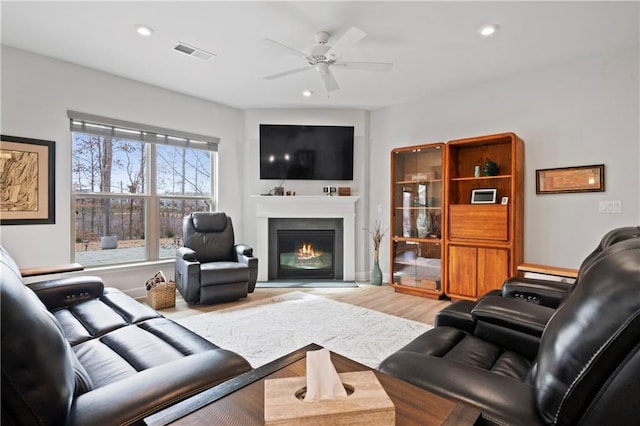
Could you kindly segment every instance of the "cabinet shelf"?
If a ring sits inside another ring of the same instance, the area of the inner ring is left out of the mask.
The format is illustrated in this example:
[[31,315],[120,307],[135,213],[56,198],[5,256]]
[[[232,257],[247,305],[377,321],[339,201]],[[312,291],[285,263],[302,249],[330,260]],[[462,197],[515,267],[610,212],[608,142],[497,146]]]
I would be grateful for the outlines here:
[[394,236],[393,238],[392,236],[392,241],[398,242],[419,243],[429,243],[434,244],[443,243],[442,239],[438,238],[428,238],[408,237],[404,237]]
[[416,210],[420,209],[431,210],[440,210],[443,208],[440,206],[435,207],[419,206],[412,206],[404,207],[400,206],[402,207],[395,207],[396,210]]
[[443,179],[432,179],[430,180],[406,180],[396,181],[395,184],[400,184],[404,185],[413,184],[422,184],[437,183],[441,183]]
[[394,287],[397,292],[417,296],[431,298],[439,299],[442,293],[441,290],[433,290],[416,287],[403,285],[402,284],[392,283],[391,286]]
[[467,177],[453,177],[449,180],[453,182],[458,181],[473,181],[492,180],[509,179],[513,176],[509,175],[500,175],[496,176],[487,176],[473,177],[475,176]]

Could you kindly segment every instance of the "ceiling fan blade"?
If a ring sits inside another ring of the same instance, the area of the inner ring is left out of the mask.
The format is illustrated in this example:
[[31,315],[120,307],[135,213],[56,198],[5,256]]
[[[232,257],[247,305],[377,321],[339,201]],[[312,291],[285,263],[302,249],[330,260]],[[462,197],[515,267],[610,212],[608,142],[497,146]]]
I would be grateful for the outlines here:
[[364,38],[367,34],[363,31],[355,27],[351,27],[342,37],[332,44],[331,48],[325,53],[326,56],[331,55],[338,56],[342,52],[346,50],[357,43]]
[[313,69],[314,68],[310,66],[306,66],[304,67],[295,69],[275,74],[264,77],[264,79],[268,80],[272,80],[276,79],[293,74]]
[[393,63],[373,62],[341,62],[332,64],[332,67],[338,67],[343,69],[352,70],[360,70],[369,71],[386,72],[390,71],[393,67]]
[[264,39],[269,42],[287,50],[288,52],[293,54],[297,56],[303,57],[305,58],[309,56],[309,55],[301,51],[271,39],[267,38]]
[[327,70],[328,71],[321,71],[320,74],[323,80],[327,92],[338,90],[339,88],[338,84],[334,76],[331,72]]

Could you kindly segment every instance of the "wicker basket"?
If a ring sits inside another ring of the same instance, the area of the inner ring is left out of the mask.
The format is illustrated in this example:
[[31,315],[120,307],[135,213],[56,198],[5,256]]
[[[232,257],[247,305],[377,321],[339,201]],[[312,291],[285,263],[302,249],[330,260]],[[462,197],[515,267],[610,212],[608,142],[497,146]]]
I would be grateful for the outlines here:
[[152,289],[147,291],[147,303],[155,310],[167,308],[175,306],[176,294],[176,284],[173,280],[156,284]]

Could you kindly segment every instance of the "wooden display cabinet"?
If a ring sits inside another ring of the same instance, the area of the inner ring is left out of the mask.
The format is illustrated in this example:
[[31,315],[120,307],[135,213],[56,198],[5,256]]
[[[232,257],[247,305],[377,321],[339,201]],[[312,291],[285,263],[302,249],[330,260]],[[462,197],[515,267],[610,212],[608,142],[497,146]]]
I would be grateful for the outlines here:
[[[474,300],[490,290],[500,288],[505,279],[516,274],[518,265],[523,261],[523,226],[524,200],[523,196],[524,166],[524,142],[512,132],[493,135],[450,141],[446,145],[447,166],[445,170],[446,189],[444,202],[447,207],[448,229],[444,259],[447,266],[445,292],[450,298]],[[477,189],[490,189],[496,192],[496,202],[472,203],[472,191]],[[496,176],[486,176],[483,169],[487,160],[492,160],[500,167]],[[481,172],[478,177],[477,166]]]
[[443,170],[445,151],[443,142],[425,145],[398,148],[391,151],[391,257],[390,281],[396,291],[431,298],[439,298],[444,294],[442,285],[444,281],[442,263],[444,245],[443,238],[446,226],[445,213],[443,206],[444,199]]

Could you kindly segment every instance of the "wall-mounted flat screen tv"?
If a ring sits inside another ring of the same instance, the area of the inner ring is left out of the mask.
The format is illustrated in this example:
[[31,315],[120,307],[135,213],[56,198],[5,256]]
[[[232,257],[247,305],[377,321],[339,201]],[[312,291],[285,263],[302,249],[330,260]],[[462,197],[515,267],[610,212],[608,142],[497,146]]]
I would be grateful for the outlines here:
[[354,138],[354,126],[285,125],[267,124],[260,124],[260,179],[319,180],[353,180]]

